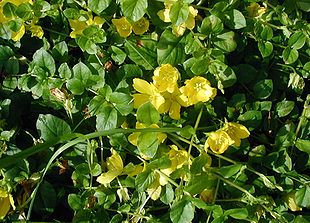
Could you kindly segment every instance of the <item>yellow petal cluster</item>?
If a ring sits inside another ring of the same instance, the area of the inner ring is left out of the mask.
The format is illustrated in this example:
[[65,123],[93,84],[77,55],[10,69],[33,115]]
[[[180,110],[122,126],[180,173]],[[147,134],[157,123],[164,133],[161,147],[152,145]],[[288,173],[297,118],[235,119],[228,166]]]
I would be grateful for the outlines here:
[[169,64],[164,64],[155,69],[153,77],[153,82],[155,86],[158,90],[159,92],[163,92],[167,91],[169,93],[173,93],[175,89],[177,86],[177,81],[179,78],[180,74],[178,70],[174,67]]
[[106,163],[107,167],[107,172],[103,173],[97,178],[97,182],[98,182],[105,185],[109,183],[122,173],[123,169],[123,162],[121,157],[116,151],[112,149],[112,151],[111,149],[112,155],[108,158]]
[[148,30],[149,26],[149,21],[145,18],[144,17],[139,20],[135,22],[131,23],[125,18],[127,17],[123,17],[119,19],[112,19],[112,22],[114,26],[115,26],[117,31],[120,36],[125,38],[129,36],[132,32],[132,31],[137,35],[141,35],[145,33]]
[[15,210],[14,200],[13,199],[12,195],[8,193],[8,192],[1,188],[0,189],[0,219],[3,219],[7,214],[11,208],[11,207]]
[[179,88],[178,81],[180,77],[180,73],[176,68],[169,64],[163,64],[154,70],[153,80],[152,84],[144,80],[137,78],[133,79],[133,87],[138,93],[133,94],[134,102],[134,108],[139,108],[143,103],[149,102],[157,109],[160,114],[168,113],[171,118],[176,120],[180,119],[180,115],[181,107],[187,107],[196,104],[200,102],[207,102],[211,100],[215,97],[217,92],[215,88],[211,87],[210,82],[205,78],[200,76],[196,76],[190,79],[185,81],[185,86]]
[[205,150],[207,150],[210,146],[210,148],[213,152],[217,154],[221,154],[225,152],[228,148],[229,146],[234,145],[238,147],[240,146],[241,140],[242,139],[249,137],[250,133],[246,127],[240,124],[232,122],[228,122],[220,129],[214,132],[209,133],[208,139],[206,141],[205,146]]
[[[182,36],[184,33],[186,29],[188,29],[192,30],[195,26],[195,17],[197,16],[198,12],[199,11],[192,6],[189,6],[189,14],[187,20],[183,23],[179,25],[173,25],[172,28],[172,32],[177,36]],[[171,1],[163,3],[165,4],[165,9],[159,11],[157,14],[161,20],[168,23],[169,22],[171,22],[170,15],[170,11],[171,7],[176,0],[173,0]]]
[[267,9],[265,7],[261,7],[258,3],[254,2],[250,4],[247,8],[248,16],[252,18],[259,17],[265,13]]
[[216,96],[216,92],[217,92],[215,88],[211,87],[210,82],[205,78],[200,76],[196,76],[188,80],[185,81],[185,86],[181,87],[180,91],[182,94],[181,98],[189,104],[187,105],[193,105],[199,102],[206,102],[212,99]]

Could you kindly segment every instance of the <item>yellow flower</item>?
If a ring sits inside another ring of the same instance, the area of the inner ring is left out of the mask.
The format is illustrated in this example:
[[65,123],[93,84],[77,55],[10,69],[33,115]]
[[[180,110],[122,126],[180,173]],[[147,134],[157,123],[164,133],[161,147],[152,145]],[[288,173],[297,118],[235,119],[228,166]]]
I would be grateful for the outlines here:
[[166,92],[165,92],[161,95],[164,97],[165,101],[165,103],[160,106],[158,110],[160,114],[161,113],[168,113],[171,118],[176,120],[180,119],[180,114],[181,106],[183,106],[187,104],[180,98],[181,94],[181,93],[177,87],[176,87],[174,91],[172,93]]
[[217,131],[209,133],[209,136],[205,144],[205,150],[206,150],[210,147],[213,152],[217,154],[221,154],[225,152],[228,148],[228,147],[234,143],[234,142],[227,133],[221,129],[217,130]]
[[119,19],[112,19],[112,23],[116,26],[117,32],[118,32],[120,36],[125,38],[129,36],[131,34],[132,30],[132,25],[127,20],[125,17],[123,17]]
[[234,142],[234,146],[235,144],[238,148],[240,146],[241,140],[242,139],[249,137],[250,133],[246,127],[240,124],[232,122],[228,122],[227,124],[226,122],[223,128],[223,129],[230,137]]
[[0,219],[2,219],[6,216],[9,211],[11,207],[15,210],[14,200],[13,199],[12,195],[8,193],[8,192],[3,189],[0,188]]
[[158,11],[157,15],[158,15],[161,20],[167,23],[170,22],[171,22],[170,17],[170,8],[165,8],[165,9]]
[[291,191],[291,192],[287,194],[284,196],[284,200],[290,210],[294,212],[297,211],[302,211],[302,208],[298,206],[297,202],[296,201],[296,194],[295,196],[296,192],[295,191]]
[[123,169],[123,162],[121,157],[115,150],[111,149],[112,154],[111,157],[108,158],[106,163],[107,165],[107,172],[103,173],[97,178],[97,182],[98,182],[101,184],[107,184],[114,180],[114,179],[122,173]]
[[136,91],[140,93],[138,93],[133,95],[134,101],[134,108],[138,108],[143,104],[148,101],[150,101],[154,107],[158,110],[159,108],[165,101],[164,97],[160,94],[158,90],[152,83],[148,83],[147,81],[137,78],[133,79],[133,86]]
[[247,8],[247,10],[249,17],[253,18],[255,17],[259,17],[265,13],[267,9],[265,7],[261,7],[258,3],[254,2],[250,4]]
[[[168,156],[171,162],[171,166],[169,168],[161,169],[161,173],[162,172],[168,176],[176,170],[187,164],[190,159],[189,160],[189,155],[187,151],[183,150],[179,150],[177,146],[175,145],[171,145],[170,147],[170,151],[168,152]],[[161,185],[165,185],[167,182],[166,178],[161,177],[160,180]]]
[[36,24],[31,24],[29,29],[31,32],[33,37],[34,36],[35,36],[41,39],[42,39],[42,38],[44,34],[44,32],[41,26],[35,25]]
[[154,72],[153,81],[153,82],[155,86],[159,91],[160,92],[164,92],[166,91],[170,93],[174,92],[174,91],[177,86],[177,81],[179,78],[180,74],[178,70],[176,68],[169,64],[162,64],[161,66],[156,68]]
[[148,30],[149,26],[149,21],[145,18],[144,17],[142,18],[141,19],[137,21],[132,24],[132,28],[133,32],[137,35],[141,35],[145,33]]
[[212,87],[211,87],[210,83],[206,78],[198,76],[196,76],[188,80],[185,81],[185,86],[180,87],[180,90],[182,94],[180,97],[183,101],[188,103],[188,105],[193,105],[199,102],[206,102],[212,99],[216,96],[216,89]]
[[20,30],[16,32],[12,32],[11,40],[12,39],[14,41],[18,41],[22,38],[25,33],[25,28],[24,24],[23,24],[20,29]]
[[[132,144],[136,146],[137,146],[138,142],[138,139],[141,133],[142,132],[134,132],[128,136],[128,141]],[[142,123],[138,122],[136,122],[136,129],[147,128],[158,128],[160,127],[156,124],[152,124],[148,126]],[[164,133],[158,132],[157,135],[157,139],[159,143],[163,143],[167,137],[168,136]]]

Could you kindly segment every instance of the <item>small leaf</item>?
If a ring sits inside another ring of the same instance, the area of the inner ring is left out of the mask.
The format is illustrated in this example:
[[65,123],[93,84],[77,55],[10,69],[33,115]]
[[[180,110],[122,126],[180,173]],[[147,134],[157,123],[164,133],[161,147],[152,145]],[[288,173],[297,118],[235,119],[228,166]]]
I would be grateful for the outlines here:
[[251,131],[251,128],[255,128],[259,126],[261,124],[262,118],[262,113],[260,111],[250,110],[239,116],[238,119],[239,121],[244,122],[244,123],[248,128],[249,126]]
[[228,178],[229,178],[236,174],[240,171],[243,166],[242,164],[233,164],[235,165],[230,165],[221,167],[219,170],[219,172],[223,177]]
[[181,25],[183,23],[187,20],[189,13],[189,9],[188,5],[181,1],[176,1],[171,7],[169,16],[171,20],[171,22],[177,26]]
[[147,170],[141,173],[136,176],[135,181],[136,190],[140,192],[142,192],[144,191],[154,182],[155,178],[154,172],[151,170]]
[[183,197],[182,200],[180,200],[174,204],[173,205],[171,208],[170,214],[170,218],[173,223],[188,223],[192,221],[194,217],[194,213],[195,209],[194,205],[189,201]]
[[97,115],[96,122],[96,129],[99,131],[104,130],[108,130],[116,128],[117,124],[117,111],[116,109],[109,106],[105,106],[107,107],[104,107],[101,113]]
[[160,199],[163,203],[168,205],[169,204],[173,201],[174,197],[174,191],[170,183],[166,184],[162,189],[162,190],[161,194]]
[[183,37],[178,37],[173,34],[170,29],[166,29],[162,34],[160,37],[157,47],[157,61],[159,65],[168,63],[172,65],[172,66],[176,66],[176,65],[184,62],[185,60],[186,55],[184,51],[184,44]]
[[54,58],[43,48],[41,48],[34,53],[33,57],[33,61],[34,65],[44,70],[49,72],[49,75],[53,75],[55,72],[56,68]]
[[295,195],[297,203],[299,206],[309,208],[310,206],[310,187],[308,186],[304,186],[304,187],[298,190],[297,191]]
[[146,10],[148,6],[148,1],[146,0],[122,0],[121,3],[121,8],[124,15],[126,17],[130,19],[134,22],[135,22],[142,18],[146,12]]
[[254,92],[254,94],[257,98],[261,99],[265,99],[269,97],[273,91],[273,81],[270,79],[265,79],[256,83],[253,88]]
[[282,101],[277,103],[276,106],[276,111],[279,117],[282,117],[286,116],[293,110],[295,105],[294,101],[288,101],[284,100]]
[[273,51],[273,44],[271,42],[267,41],[259,41],[258,44],[258,48],[260,52],[263,57],[267,57],[271,55]]
[[283,50],[282,57],[283,55],[283,61],[287,64],[291,64],[295,62],[298,58],[299,54],[297,50],[298,49],[287,47]]
[[88,0],[88,5],[91,10],[97,14],[99,14],[103,11],[110,5],[111,1],[112,0]]
[[289,45],[290,47],[295,49],[299,49],[303,47],[306,41],[306,37],[302,31],[299,31],[290,36],[288,43],[288,47]]
[[234,208],[236,209],[231,209],[224,212],[224,215],[228,215],[233,218],[238,219],[246,219],[248,215],[248,212],[246,208]]
[[298,139],[297,140],[295,144],[296,147],[300,150],[309,154],[310,154],[310,140]]
[[224,28],[223,24],[221,20],[221,19],[214,15],[211,15],[207,17],[202,21],[202,23],[200,31],[203,34],[207,34],[205,35],[211,34],[209,33],[216,34],[222,32]]
[[114,61],[118,64],[122,64],[125,60],[127,55],[126,54],[126,53],[122,51],[122,50],[117,47],[113,46],[111,46],[111,48],[113,52],[111,56]]
[[63,135],[71,133],[71,129],[69,125],[63,120],[50,114],[48,114],[44,115],[40,114],[36,124],[38,131],[39,129],[40,137],[46,141],[50,140]]
[[147,102],[140,106],[137,111],[137,120],[142,123],[149,125],[158,123],[160,119],[160,117],[159,113],[153,105],[149,102]]
[[138,140],[137,146],[139,150],[139,151],[144,158],[146,159],[150,159],[154,157],[156,153],[158,148],[158,144],[157,133],[155,132],[143,132],[139,135]]
[[216,36],[213,40],[214,45],[221,50],[228,52],[231,52],[235,50],[237,46],[237,44],[235,40],[235,33],[231,31],[230,31],[223,33]]
[[77,211],[83,208],[83,203],[82,205],[81,197],[79,195],[75,194],[69,194],[68,197],[68,203],[71,208],[76,211]]
[[114,92],[109,95],[109,100],[120,113],[124,116],[130,114],[133,109],[132,97],[129,95],[124,93],[118,92]]
[[226,23],[229,28],[234,29],[240,29],[245,27],[246,26],[246,22],[245,18],[241,12],[235,9],[232,10],[227,12],[226,15]]

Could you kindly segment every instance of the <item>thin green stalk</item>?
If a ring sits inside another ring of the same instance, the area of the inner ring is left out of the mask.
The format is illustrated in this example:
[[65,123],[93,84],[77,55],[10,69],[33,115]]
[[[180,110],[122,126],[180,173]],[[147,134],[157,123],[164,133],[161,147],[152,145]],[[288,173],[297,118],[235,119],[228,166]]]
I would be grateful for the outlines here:
[[203,110],[203,106],[202,106],[198,115],[195,123],[194,128],[195,133],[192,135],[188,150],[188,155],[189,153],[188,159],[188,163],[190,169],[190,157],[192,146],[193,148],[194,139],[196,136],[196,131],[200,122]]

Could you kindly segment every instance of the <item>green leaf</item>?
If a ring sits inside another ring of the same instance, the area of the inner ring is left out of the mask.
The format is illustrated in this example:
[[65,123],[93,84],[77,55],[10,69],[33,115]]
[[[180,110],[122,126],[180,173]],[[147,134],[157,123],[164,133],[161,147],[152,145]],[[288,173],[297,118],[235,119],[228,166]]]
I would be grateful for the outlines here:
[[136,189],[138,192],[142,192],[146,190],[154,181],[155,179],[155,175],[153,171],[148,169],[147,170],[137,175],[135,179],[135,183]]
[[5,4],[5,1],[2,9],[4,17],[11,18],[15,16],[15,12],[17,8],[14,4],[10,2],[6,2]]
[[310,154],[310,140],[298,139],[297,140],[295,144],[296,147],[300,150],[309,154]]
[[257,98],[261,99],[265,99],[269,97],[273,91],[273,81],[270,79],[265,79],[256,83],[253,88],[254,92],[254,94]]
[[170,11],[169,16],[171,20],[171,22],[177,26],[181,25],[183,23],[187,20],[189,13],[189,8],[187,4],[183,4],[185,3],[182,1],[176,1],[171,7]]
[[280,148],[288,148],[288,147],[293,145],[296,136],[295,133],[295,126],[292,122],[291,124],[287,124],[282,127],[277,133],[275,140],[275,144]]
[[242,169],[243,165],[241,164],[233,164],[235,165],[230,165],[221,167],[219,170],[218,170],[221,175],[225,178],[229,178],[236,174]]
[[299,206],[309,208],[310,206],[310,187],[308,186],[304,186],[304,187],[300,189],[295,193],[296,201]]
[[262,113],[259,111],[252,110],[248,111],[238,117],[238,120],[244,123],[246,126],[251,128],[252,129],[256,128],[257,127],[261,124],[262,118]]
[[19,63],[18,59],[17,59],[13,57],[9,59],[8,59],[5,64],[5,71],[9,74],[15,75],[19,73]]
[[88,0],[88,5],[91,10],[97,14],[99,14],[103,11],[110,5],[111,1],[112,0]]
[[303,78],[304,77],[302,77],[298,74],[294,72],[295,73],[290,73],[290,76],[288,86],[292,88],[296,93],[301,94],[302,94],[303,91],[305,87],[305,82]]
[[24,3],[20,4],[16,10],[17,17],[18,15],[21,19],[26,20],[30,20],[33,16],[33,11],[31,7],[31,4],[29,3]]
[[273,44],[271,42],[267,41],[259,41],[258,44],[258,48],[260,52],[263,57],[267,57],[271,55],[273,51]]
[[70,78],[72,75],[71,69],[69,67],[67,63],[63,63],[59,66],[58,71],[60,78],[66,79],[70,79]]
[[73,94],[80,95],[83,93],[88,83],[88,81],[92,75],[91,71],[90,70],[84,63],[80,62],[73,67],[73,72],[74,78],[69,79],[67,83],[66,84],[67,87]]
[[34,53],[33,58],[33,63],[35,67],[38,67],[44,70],[44,71],[48,71],[48,72],[50,76],[54,74],[56,70],[55,62],[53,57],[43,48],[41,48]]
[[283,61],[287,64],[291,64],[295,62],[298,58],[299,56],[299,54],[297,50],[298,49],[287,47],[283,50],[282,57],[283,57]]
[[194,213],[195,209],[194,205],[184,197],[182,199],[172,205],[170,212],[170,218],[173,223],[188,223],[192,221],[194,217]]
[[106,130],[110,130],[116,128],[117,124],[117,110],[114,108],[109,106],[105,106],[101,113],[97,115],[96,122],[96,129],[99,131]]
[[67,59],[68,55],[68,47],[65,41],[63,41],[61,42],[56,44],[53,48],[52,53],[55,59],[58,59],[60,61],[65,61]]
[[56,194],[56,192],[52,185],[48,182],[47,181],[43,181],[43,182],[40,186],[38,193],[39,196],[37,196],[34,205],[35,209],[44,212],[52,213],[54,210],[56,206],[57,199]]
[[14,53],[12,49],[8,46],[6,46],[0,45],[0,60],[7,60],[11,57],[14,56]]
[[169,63],[173,66],[175,66],[184,62],[185,60],[186,55],[184,51],[184,42],[183,37],[178,37],[173,34],[170,29],[166,29],[162,34],[160,37],[157,47],[157,60],[158,64],[165,64]]
[[248,216],[248,212],[246,208],[234,208],[236,209],[231,209],[224,212],[224,215],[229,216],[236,219],[246,219]]
[[308,0],[296,0],[296,3],[299,8],[303,11],[308,12],[310,12],[310,4]]
[[171,203],[173,201],[174,197],[174,191],[170,183],[166,184],[162,189],[162,190],[161,194],[160,199],[163,203],[167,205]]
[[[192,175],[190,180],[186,186],[185,185],[184,190],[193,195],[201,193],[204,189],[209,188],[211,188],[215,186],[215,179],[212,175],[208,173],[202,172],[201,174],[193,175]],[[204,180],[201,180],[202,179]]]
[[130,114],[133,109],[132,97],[130,95],[123,93],[118,92],[114,92],[109,95],[109,100],[118,111],[124,116]]
[[147,102],[140,106],[137,111],[137,119],[138,121],[147,125],[155,124],[159,122],[160,118],[159,112],[156,109],[150,102]]
[[152,40],[141,40],[141,44],[139,46],[135,43],[129,40],[126,40],[125,45],[125,49],[127,53],[129,58],[138,65],[142,66],[143,67],[147,70],[152,70],[157,66],[156,57],[156,42]]
[[284,100],[282,101],[277,103],[276,106],[276,111],[279,117],[282,117],[286,116],[293,110],[295,105],[294,101],[288,101]]
[[67,89],[71,91],[72,93],[76,95],[80,95],[83,94],[84,90],[85,90],[85,86],[83,82],[80,80],[75,78],[71,78],[71,80],[70,78],[66,84]]
[[225,21],[228,27],[232,29],[240,29],[245,27],[246,25],[246,21],[244,16],[243,15],[239,10],[234,9],[229,11],[226,14],[226,21]]
[[146,157],[149,159],[153,158],[155,155],[157,151],[159,143],[158,142],[157,135],[159,134],[156,132],[143,132],[139,135],[137,145],[139,152],[144,156],[142,157]]
[[37,120],[36,126],[39,132],[41,138],[47,141],[66,134],[70,134],[71,133],[71,129],[69,125],[63,120],[50,114],[45,114],[47,115],[40,114]]
[[122,0],[121,3],[121,8],[124,15],[126,17],[135,22],[142,18],[146,12],[146,10],[148,6],[148,1],[146,0]]
[[221,20],[221,19],[214,15],[211,15],[207,17],[202,21],[201,29],[200,27],[200,32],[207,35],[213,33],[211,34],[216,34],[222,32],[224,28],[224,26]]
[[83,204],[80,196],[76,194],[69,194],[68,197],[68,203],[71,208],[76,211],[77,211],[81,209],[83,209]]
[[235,33],[231,31],[230,31],[217,35],[215,36],[217,37],[212,38],[213,42],[214,45],[221,50],[228,52],[231,52],[235,50],[237,46],[237,44],[235,40]]
[[111,56],[114,61],[118,64],[122,64],[125,60],[127,55],[126,54],[126,53],[122,51],[122,50],[117,47],[113,46],[111,46],[111,48],[113,52]]
[[289,45],[290,47],[295,49],[299,49],[303,47],[306,41],[306,37],[304,33],[301,31],[299,31],[290,36],[288,43],[288,47]]

